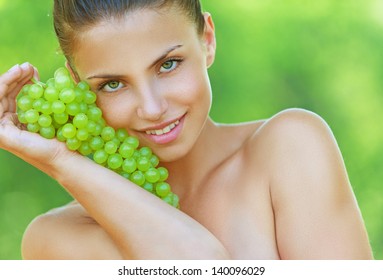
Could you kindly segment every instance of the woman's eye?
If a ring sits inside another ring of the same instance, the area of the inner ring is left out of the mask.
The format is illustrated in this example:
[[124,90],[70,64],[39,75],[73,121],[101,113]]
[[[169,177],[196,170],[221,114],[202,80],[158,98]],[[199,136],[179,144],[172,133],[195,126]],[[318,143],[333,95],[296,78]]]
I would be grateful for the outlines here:
[[113,92],[118,90],[123,87],[123,84],[121,82],[117,81],[110,81],[108,82],[103,85],[102,85],[101,89],[104,91],[109,92]]
[[179,62],[178,60],[169,60],[167,61],[162,64],[159,72],[162,73],[170,72],[176,68],[178,66]]

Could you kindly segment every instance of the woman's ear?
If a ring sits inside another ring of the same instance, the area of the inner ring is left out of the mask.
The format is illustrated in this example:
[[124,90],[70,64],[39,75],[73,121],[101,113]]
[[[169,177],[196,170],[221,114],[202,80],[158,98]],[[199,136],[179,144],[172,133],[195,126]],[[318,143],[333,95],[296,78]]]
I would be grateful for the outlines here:
[[213,63],[215,58],[216,46],[215,29],[211,14],[207,12],[206,12],[202,15],[204,15],[205,23],[205,27],[203,37],[204,42],[206,50],[206,61],[207,67],[210,67]]
[[80,81],[80,79],[78,75],[74,69],[72,67],[68,61],[66,61],[65,64],[66,67],[70,73],[70,74],[72,78],[75,82],[75,83],[79,83]]

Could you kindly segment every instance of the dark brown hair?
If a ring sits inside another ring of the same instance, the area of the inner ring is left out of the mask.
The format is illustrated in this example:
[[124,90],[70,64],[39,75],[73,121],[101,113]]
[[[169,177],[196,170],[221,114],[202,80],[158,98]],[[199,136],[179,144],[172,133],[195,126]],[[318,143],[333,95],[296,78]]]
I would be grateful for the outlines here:
[[62,51],[70,63],[72,53],[80,33],[95,25],[101,21],[111,19],[120,19],[127,15],[127,13],[141,9],[150,8],[154,9],[174,6],[180,9],[180,11],[185,13],[192,22],[195,23],[198,33],[202,35],[204,28],[204,18],[202,12],[201,5],[199,0],[54,0],[53,14],[54,22],[54,28]]

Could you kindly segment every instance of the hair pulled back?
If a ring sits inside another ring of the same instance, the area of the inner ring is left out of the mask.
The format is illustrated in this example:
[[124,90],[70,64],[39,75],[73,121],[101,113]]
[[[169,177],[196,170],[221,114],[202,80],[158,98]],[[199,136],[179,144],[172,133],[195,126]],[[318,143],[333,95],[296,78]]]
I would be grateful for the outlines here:
[[53,15],[54,23],[54,27],[62,52],[70,62],[74,48],[80,33],[104,20],[113,19],[119,19],[124,17],[129,13],[141,9],[149,8],[156,9],[173,6],[179,8],[182,13],[183,11],[195,25],[199,34],[202,34],[204,27],[204,20],[199,0],[54,0]]

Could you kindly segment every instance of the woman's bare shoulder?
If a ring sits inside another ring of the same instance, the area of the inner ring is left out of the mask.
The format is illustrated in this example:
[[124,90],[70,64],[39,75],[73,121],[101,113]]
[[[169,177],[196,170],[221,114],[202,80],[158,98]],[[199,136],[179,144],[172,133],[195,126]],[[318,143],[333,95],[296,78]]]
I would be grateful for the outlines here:
[[[354,197],[340,150],[331,129],[324,119],[312,112],[299,109],[289,109],[281,112],[262,123],[250,138],[246,145],[248,157],[253,162],[249,164],[255,168],[263,168],[267,180],[274,213],[279,252],[282,258],[294,258],[301,259],[324,258],[330,259],[339,258],[371,258],[368,241],[359,210]],[[339,244],[335,250],[332,244]],[[352,234],[347,230],[352,228]]]
[[282,186],[290,180],[294,181],[298,178],[302,178],[303,174],[307,174],[312,178],[320,178],[325,175],[329,176],[333,179],[348,183],[347,176],[341,153],[335,138],[329,126],[322,117],[312,112],[301,109],[288,109],[278,113],[265,121],[257,128],[246,143],[247,154],[249,154],[249,158],[262,162],[262,165],[267,172],[270,181],[284,183],[272,185]]
[[61,207],[53,209],[35,218],[29,225],[24,234],[22,244],[22,254],[24,259],[120,259],[121,256],[110,237],[105,232],[87,213],[83,207],[75,201]]

